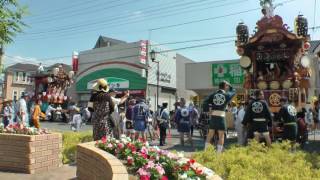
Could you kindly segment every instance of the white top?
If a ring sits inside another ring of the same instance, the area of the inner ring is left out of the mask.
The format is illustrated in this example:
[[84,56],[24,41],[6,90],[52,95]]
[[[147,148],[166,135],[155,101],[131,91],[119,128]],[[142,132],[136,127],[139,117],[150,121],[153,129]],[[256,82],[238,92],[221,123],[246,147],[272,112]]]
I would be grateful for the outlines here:
[[240,110],[238,112],[236,120],[236,124],[234,124],[238,127],[240,127],[240,125],[241,125],[245,115],[245,109],[244,108],[240,108]]
[[75,114],[74,113],[72,122],[75,124],[81,123],[82,122],[82,118],[80,114]]
[[57,110],[54,108],[50,105],[49,105],[46,111],[46,116],[51,116],[51,112]]
[[122,99],[118,98],[111,97],[112,100],[114,104],[114,112],[112,114],[113,119],[117,122],[118,122],[119,118],[120,120],[118,105],[120,104],[121,100]]

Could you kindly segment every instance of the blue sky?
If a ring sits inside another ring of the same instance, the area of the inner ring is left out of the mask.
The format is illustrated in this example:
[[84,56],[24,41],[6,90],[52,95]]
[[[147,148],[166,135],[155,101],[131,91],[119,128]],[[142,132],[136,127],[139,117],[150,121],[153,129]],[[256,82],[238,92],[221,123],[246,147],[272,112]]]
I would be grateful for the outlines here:
[[[37,63],[41,59],[45,58],[45,64],[50,64],[63,61],[69,64],[71,63],[71,55],[73,51],[79,51],[93,48],[98,36],[102,35],[130,42],[147,39],[160,43],[219,37],[231,36],[235,35],[235,28],[240,21],[244,21],[249,27],[251,33],[253,32],[256,21],[260,19],[262,15],[259,10],[218,19],[169,28],[150,31],[150,29],[197,20],[214,17],[247,10],[259,7],[259,0],[66,0],[21,0],[21,2],[29,7],[30,15],[24,19],[28,25],[24,33],[19,35],[15,38],[15,42],[7,46],[6,50],[6,54],[13,57],[6,57],[6,64],[29,61]],[[196,61],[222,60],[239,58],[235,52],[234,42],[229,43],[184,50],[178,52]],[[300,12],[308,18],[309,23],[309,27],[314,26],[314,0],[297,0],[285,4],[276,8],[275,13],[283,17],[284,22],[293,29],[293,23],[294,19]],[[172,49],[223,41],[232,40],[232,38],[195,42],[166,46]],[[317,8],[316,21],[315,25],[320,27],[320,0],[317,0]],[[312,39],[320,39],[320,28],[314,31],[310,30]],[[276,4],[285,0],[275,0]],[[50,57],[62,57],[52,59]]]

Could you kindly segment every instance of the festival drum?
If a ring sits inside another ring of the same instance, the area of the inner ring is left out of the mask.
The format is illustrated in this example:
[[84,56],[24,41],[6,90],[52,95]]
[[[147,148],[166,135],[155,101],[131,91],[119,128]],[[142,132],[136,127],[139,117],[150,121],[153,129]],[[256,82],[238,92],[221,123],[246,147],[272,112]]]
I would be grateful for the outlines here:
[[275,90],[279,89],[280,87],[280,83],[277,81],[272,81],[270,84],[270,89]]
[[282,84],[282,86],[284,89],[288,89],[292,87],[293,84],[291,80],[285,80]]
[[240,62],[239,62],[241,67],[245,69],[249,68],[251,65],[251,59],[247,56],[243,56],[240,58]]
[[259,81],[257,85],[260,90],[263,90],[267,89],[268,86],[267,85],[266,81]]

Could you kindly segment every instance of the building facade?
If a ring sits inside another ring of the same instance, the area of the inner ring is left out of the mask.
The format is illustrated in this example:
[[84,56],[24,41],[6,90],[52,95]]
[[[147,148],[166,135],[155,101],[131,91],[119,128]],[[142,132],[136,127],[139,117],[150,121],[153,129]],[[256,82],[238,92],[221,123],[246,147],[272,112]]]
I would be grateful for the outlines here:
[[32,77],[30,76],[36,72],[38,67],[38,65],[17,63],[17,64],[10,66],[6,69],[3,88],[3,96],[5,99],[18,100],[24,93],[29,92],[27,93],[33,92],[34,88],[34,81]]
[[[149,42],[144,40],[130,43],[105,37],[99,37],[94,49],[80,52],[78,62],[78,71],[76,77],[76,90],[78,94],[78,99],[81,104],[85,104],[89,101],[92,84],[99,78],[106,78],[111,88],[121,91],[129,89],[131,95],[145,98],[151,104],[151,109],[155,110],[157,105],[156,101],[157,97],[157,78],[158,64],[152,61],[148,55],[151,49],[157,51],[155,61],[159,62],[159,91],[158,104],[162,104],[162,102],[169,102],[169,110],[173,110],[175,102],[177,101],[179,97],[187,96],[189,94],[182,91],[186,91],[183,80],[182,85],[177,82],[178,72],[184,73],[184,63],[192,61],[184,57],[163,47],[155,45],[150,48]],[[180,68],[177,64],[181,64]],[[184,76],[182,73],[180,76]]]

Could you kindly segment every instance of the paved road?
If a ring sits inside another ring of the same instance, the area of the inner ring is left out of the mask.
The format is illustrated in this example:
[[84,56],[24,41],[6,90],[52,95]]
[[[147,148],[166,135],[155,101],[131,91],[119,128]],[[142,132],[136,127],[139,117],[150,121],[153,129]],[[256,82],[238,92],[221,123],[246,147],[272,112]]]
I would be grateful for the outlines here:
[[[75,178],[76,171],[76,167],[72,165],[65,165],[59,169],[51,170],[50,172],[37,174],[35,175],[30,175],[15,173],[0,172],[0,179],[3,180],[57,180],[55,179],[62,180],[69,180]],[[194,136],[194,145],[193,149],[187,142],[184,147],[180,145],[179,141],[179,136],[176,130],[171,130],[166,146],[160,147],[163,149],[180,151],[184,151],[186,156],[190,156],[195,151],[203,150],[204,146],[204,142],[200,136],[199,132],[195,129]],[[320,152],[320,133],[316,133],[315,135],[309,135],[309,144],[307,144],[305,149],[310,152],[317,151],[315,152]],[[41,125],[43,128],[47,128],[53,131],[61,131],[59,132],[71,131],[70,126],[65,123],[56,123],[42,122]],[[236,140],[230,132],[229,137],[226,142],[227,146],[236,142]],[[88,131],[92,130],[92,125],[86,125],[82,127],[81,131]],[[159,142],[155,141],[151,143],[157,145]],[[170,137],[171,134],[171,139]]]

